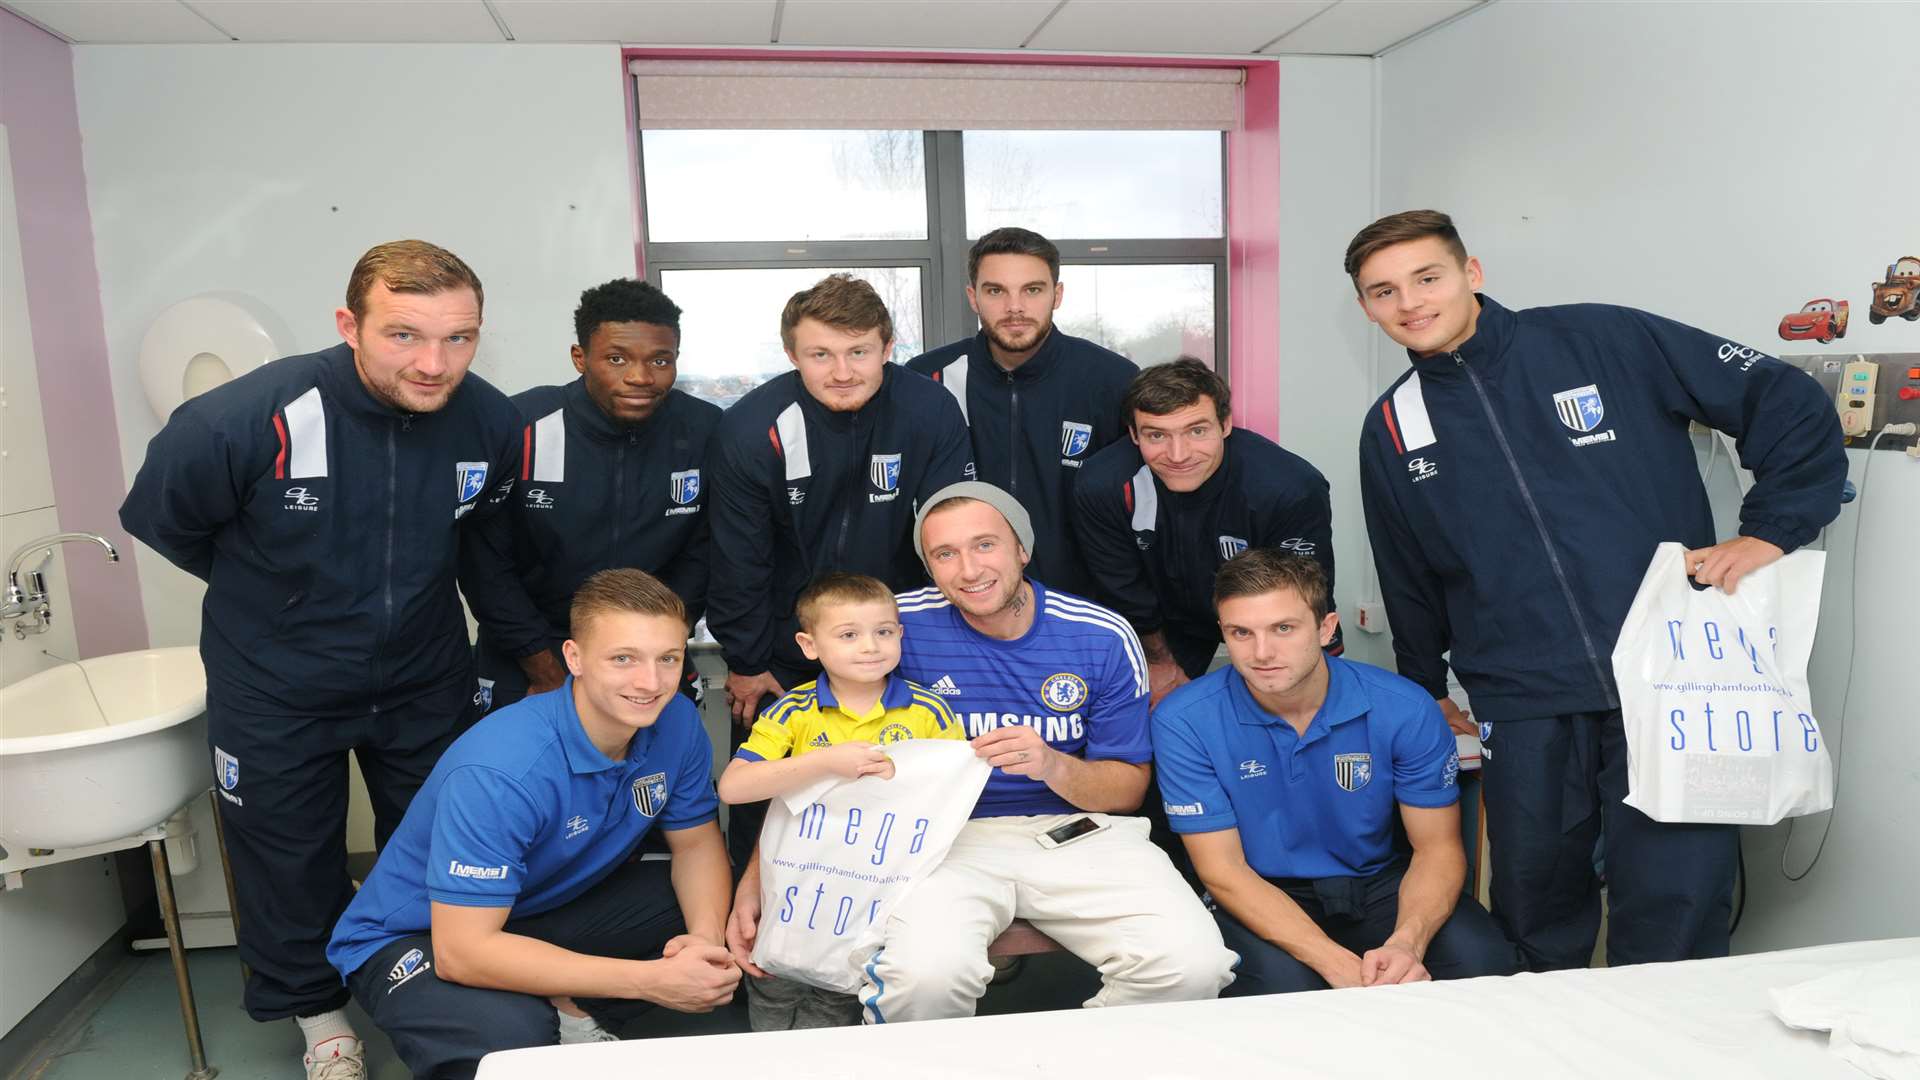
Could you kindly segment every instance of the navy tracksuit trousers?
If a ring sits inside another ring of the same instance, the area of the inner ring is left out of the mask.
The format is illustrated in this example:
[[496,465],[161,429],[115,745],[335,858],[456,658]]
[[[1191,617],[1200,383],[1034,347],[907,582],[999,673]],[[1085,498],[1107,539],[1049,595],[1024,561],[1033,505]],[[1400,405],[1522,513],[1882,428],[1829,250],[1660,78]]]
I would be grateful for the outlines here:
[[236,894],[235,928],[240,957],[251,969],[244,996],[246,1012],[258,1022],[314,1015],[344,1006],[348,995],[324,953],[333,928],[354,893],[347,871],[346,828],[349,792],[348,751],[358,758],[374,812],[376,847],[384,846],[445,748],[474,720],[472,676],[465,674],[400,705],[357,716],[266,716],[236,711],[208,695],[208,739],[214,753],[216,792]]
[[1608,905],[1608,966],[1726,956],[1739,841],[1737,826],[1658,823],[1627,804],[1626,745],[1620,712],[1616,710],[1494,722],[1487,746],[1483,788],[1490,847],[1493,913],[1534,971],[1585,967],[1594,951],[1601,916],[1600,879],[1593,864],[1596,845],[1602,845]]
[[[462,1080],[473,1076],[483,1055],[496,1051],[556,1044],[558,1037],[558,1014],[546,997],[474,987],[443,980],[434,969],[431,933],[420,933],[396,939],[372,955],[348,980],[354,998],[390,1038],[399,1057],[416,1077],[432,1080]],[[510,918],[503,929],[583,954],[634,960],[657,959],[668,941],[686,930],[671,882],[671,861],[631,859],[567,904],[536,915]],[[655,1006],[641,1000],[577,998],[574,1002],[611,1032]]]

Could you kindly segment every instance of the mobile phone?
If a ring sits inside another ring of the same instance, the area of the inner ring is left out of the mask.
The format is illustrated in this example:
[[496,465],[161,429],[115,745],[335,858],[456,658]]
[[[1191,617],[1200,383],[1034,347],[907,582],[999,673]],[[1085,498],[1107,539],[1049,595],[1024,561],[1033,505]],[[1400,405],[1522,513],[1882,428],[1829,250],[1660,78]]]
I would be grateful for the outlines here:
[[1034,839],[1044,848],[1053,849],[1105,830],[1110,827],[1108,823],[1096,821],[1092,818],[1083,816],[1049,830],[1036,834]]

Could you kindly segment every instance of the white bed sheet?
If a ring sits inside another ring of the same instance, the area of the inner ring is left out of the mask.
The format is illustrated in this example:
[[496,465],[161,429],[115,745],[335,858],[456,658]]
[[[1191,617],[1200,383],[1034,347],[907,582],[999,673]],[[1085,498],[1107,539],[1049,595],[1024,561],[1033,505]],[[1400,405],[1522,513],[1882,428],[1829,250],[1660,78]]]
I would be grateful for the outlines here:
[[1920,937],[1678,963],[1203,1002],[1025,1014],[861,1028],[673,1038],[520,1050],[489,1055],[479,1067],[479,1080],[544,1080],[548,1078],[759,1077],[769,1080],[1045,1078],[1354,1077],[1417,1075],[1420,1079],[1734,1077],[1744,1080],[1860,1080],[1861,1075],[1828,1051],[1826,1033],[1791,1030],[1770,1014],[1768,991],[1864,964],[1920,954]]

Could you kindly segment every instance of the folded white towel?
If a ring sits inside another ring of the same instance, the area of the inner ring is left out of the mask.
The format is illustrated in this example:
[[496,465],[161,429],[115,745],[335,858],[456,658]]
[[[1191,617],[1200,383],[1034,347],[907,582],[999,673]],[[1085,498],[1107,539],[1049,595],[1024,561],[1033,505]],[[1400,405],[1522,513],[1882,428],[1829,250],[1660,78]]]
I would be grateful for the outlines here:
[[1829,1050],[1851,1065],[1878,1080],[1920,1080],[1920,957],[1860,965],[1799,984],[1770,990],[1773,1013],[1790,1027],[1830,1032]]

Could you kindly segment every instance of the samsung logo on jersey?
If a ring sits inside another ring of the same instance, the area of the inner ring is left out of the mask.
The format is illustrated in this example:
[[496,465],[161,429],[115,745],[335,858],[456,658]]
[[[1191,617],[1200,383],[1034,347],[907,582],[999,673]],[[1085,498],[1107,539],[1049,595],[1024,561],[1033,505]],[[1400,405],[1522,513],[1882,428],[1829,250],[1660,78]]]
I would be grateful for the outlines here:
[[1084,725],[1082,715],[1076,712],[1068,716],[1038,716],[1026,714],[969,712],[965,720],[969,739],[997,728],[1016,725],[1032,727],[1049,743],[1084,738]]
[[450,876],[481,880],[505,880],[508,874],[508,868],[505,864],[495,867],[484,867],[468,865],[455,860],[450,860],[448,872]]

